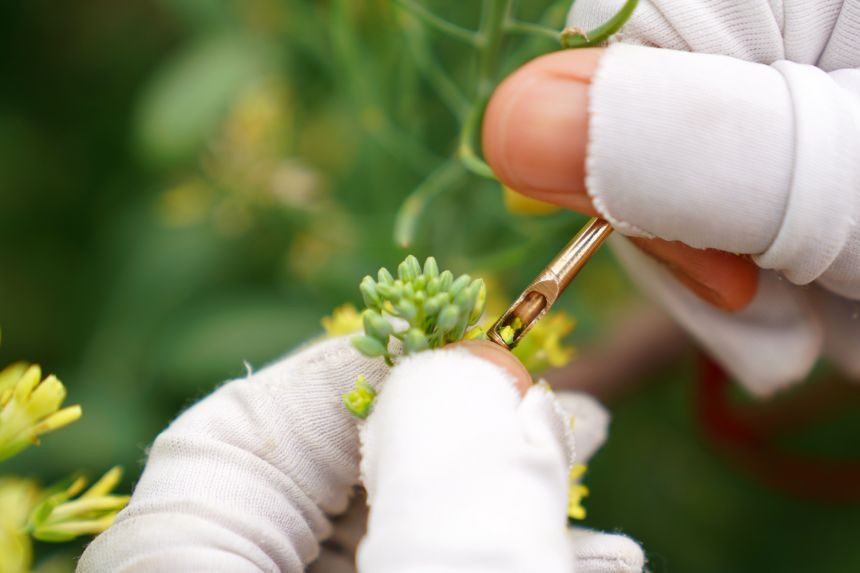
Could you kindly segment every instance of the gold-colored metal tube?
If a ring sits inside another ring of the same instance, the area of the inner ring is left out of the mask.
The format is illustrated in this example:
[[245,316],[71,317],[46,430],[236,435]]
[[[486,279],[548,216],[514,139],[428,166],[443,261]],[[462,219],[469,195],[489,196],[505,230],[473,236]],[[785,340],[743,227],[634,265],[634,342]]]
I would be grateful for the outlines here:
[[542,318],[613,230],[611,224],[601,218],[592,218],[562,250],[524,291],[492,327],[488,333],[489,339],[496,343],[509,349],[514,348],[536,322]]

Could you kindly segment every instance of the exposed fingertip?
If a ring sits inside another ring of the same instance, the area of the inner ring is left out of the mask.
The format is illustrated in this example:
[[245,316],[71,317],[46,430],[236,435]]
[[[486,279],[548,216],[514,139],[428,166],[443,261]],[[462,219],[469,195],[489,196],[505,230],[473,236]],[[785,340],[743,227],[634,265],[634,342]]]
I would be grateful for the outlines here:
[[602,49],[558,52],[535,59],[516,71],[501,84],[490,100],[483,123],[483,147],[485,156],[494,170],[507,185],[521,193],[569,207],[564,201],[571,196],[585,192],[585,155],[588,131],[588,95],[590,79],[596,68]]
[[751,303],[757,293],[759,280],[759,269],[748,257],[711,249],[696,249],[675,241],[667,241],[659,239],[643,239],[633,238],[633,242],[643,250],[664,264],[677,279],[701,299],[722,310],[729,312],[739,312]]
[[496,344],[489,341],[477,340],[466,340],[451,346],[461,348],[475,356],[486,360],[505,369],[514,378],[517,389],[521,395],[525,394],[532,384],[532,380],[531,376],[523,364],[509,351]]

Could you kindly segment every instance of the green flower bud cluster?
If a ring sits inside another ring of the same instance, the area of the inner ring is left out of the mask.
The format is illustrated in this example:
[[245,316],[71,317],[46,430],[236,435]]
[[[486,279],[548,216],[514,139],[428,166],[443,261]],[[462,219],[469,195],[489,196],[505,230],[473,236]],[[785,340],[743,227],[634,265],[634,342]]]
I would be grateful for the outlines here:
[[[362,354],[371,357],[383,357],[389,365],[393,364],[393,357],[388,348],[392,336],[402,342],[404,355],[442,346],[468,337],[473,338],[481,336],[474,328],[483,313],[486,300],[486,288],[483,281],[464,274],[456,278],[449,270],[440,271],[435,259],[429,256],[422,267],[416,257],[409,255],[398,267],[396,279],[386,268],[380,269],[376,280],[369,276],[364,277],[359,287],[367,308],[362,315],[365,334],[353,338],[352,343]],[[407,327],[397,331],[385,315],[401,319],[407,323]]]

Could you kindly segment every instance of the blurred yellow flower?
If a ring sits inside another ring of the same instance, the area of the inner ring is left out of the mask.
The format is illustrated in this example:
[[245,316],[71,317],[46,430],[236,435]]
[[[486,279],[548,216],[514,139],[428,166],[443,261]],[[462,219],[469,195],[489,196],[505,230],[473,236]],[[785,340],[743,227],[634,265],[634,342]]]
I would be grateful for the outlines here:
[[126,506],[130,497],[111,493],[118,484],[122,476],[122,469],[118,466],[111,469],[86,491],[78,497],[74,499],[87,485],[87,478],[79,477],[48,490],[42,500],[31,513],[28,522],[28,529],[34,538],[43,541],[56,542],[67,541],[82,535],[94,535],[102,532],[112,524],[118,512]]
[[37,444],[40,436],[76,421],[81,415],[81,408],[77,405],[59,409],[66,396],[66,388],[53,374],[42,380],[40,366],[17,363],[8,367],[0,373],[0,461],[7,459],[29,446]]
[[561,367],[568,363],[574,355],[574,347],[562,344],[562,339],[572,331],[575,325],[575,320],[562,311],[549,314],[537,323],[522,340],[513,352],[530,372],[539,372],[551,367]]
[[31,541],[26,531],[25,526],[29,515],[39,498],[39,488],[35,482],[27,479],[9,476],[0,477],[0,573],[29,573],[33,556]]
[[574,520],[583,520],[586,516],[586,511],[581,502],[589,493],[587,486],[581,484],[580,480],[587,470],[587,466],[583,464],[575,464],[571,469],[569,477],[568,518]]
[[211,189],[201,179],[191,179],[173,187],[164,192],[158,199],[157,207],[158,215],[164,224],[175,227],[192,225],[200,222],[210,212],[213,199]]
[[352,304],[345,304],[334,309],[331,316],[324,317],[321,322],[327,337],[334,337],[355,333],[362,328],[362,317],[357,310]]
[[503,202],[506,210],[513,214],[526,215],[548,215],[556,212],[560,209],[558,206],[531,198],[517,192],[506,186],[502,186],[503,194]]

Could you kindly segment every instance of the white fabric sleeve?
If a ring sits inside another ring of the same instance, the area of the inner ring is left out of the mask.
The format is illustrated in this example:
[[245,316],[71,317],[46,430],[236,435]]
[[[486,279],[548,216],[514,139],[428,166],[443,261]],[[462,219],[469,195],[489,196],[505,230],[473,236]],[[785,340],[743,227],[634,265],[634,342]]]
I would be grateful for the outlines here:
[[465,351],[453,349],[418,354],[402,361],[393,371],[362,430],[362,480],[368,492],[370,510],[367,535],[359,547],[358,568],[363,573],[390,573],[443,572],[447,573],[570,572],[573,558],[566,531],[567,476],[572,457],[572,441],[567,418],[552,394],[540,386],[533,386],[521,400],[508,373],[504,370]]
[[[857,185],[860,84],[860,0],[641,0],[633,16],[613,41],[635,46],[613,45],[598,73],[592,104],[595,114],[588,159],[589,189],[606,214],[629,234],[653,235],[755,255],[760,265],[781,271],[798,284],[814,280],[834,293],[857,298],[860,249]],[[719,312],[692,296],[654,262],[616,240],[622,262],[634,278],[754,394],[765,396],[805,377],[821,350],[849,375],[860,379],[857,357],[860,338],[852,302],[823,292],[816,303],[817,288],[792,289],[774,273],[765,272],[753,306],[736,316]],[[594,29],[617,12],[625,0],[577,0],[569,13],[568,26]]]
[[352,349],[346,337],[317,344],[246,378],[232,381],[189,409],[159,435],[151,449],[146,466],[128,507],[120,513],[114,525],[90,544],[77,565],[80,573],[164,572],[239,573],[281,572],[298,573],[319,554],[319,541],[330,534],[327,516],[345,510],[351,488],[358,480],[358,433],[356,421],[343,407],[340,395],[352,388],[358,375],[363,374],[371,385],[379,385],[389,370],[381,360],[367,360]]
[[860,80],[860,69],[830,75],[813,66],[781,61],[769,66],[722,56],[617,44],[608,49],[592,82],[591,116],[586,185],[598,210],[626,234],[651,235],[699,247],[755,255],[758,265],[781,272],[794,283],[807,284],[815,280],[842,296],[860,299],[860,92],[854,91]]
[[644,253],[623,237],[610,238],[612,249],[629,274],[645,292],[667,310],[720,364],[752,394],[761,398],[768,397],[802,379],[809,373],[822,349],[823,335],[820,320],[805,293],[769,271],[761,271],[759,288],[755,298],[747,308],[737,313],[726,313],[701,300],[674,278],[668,269]]

